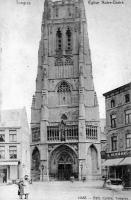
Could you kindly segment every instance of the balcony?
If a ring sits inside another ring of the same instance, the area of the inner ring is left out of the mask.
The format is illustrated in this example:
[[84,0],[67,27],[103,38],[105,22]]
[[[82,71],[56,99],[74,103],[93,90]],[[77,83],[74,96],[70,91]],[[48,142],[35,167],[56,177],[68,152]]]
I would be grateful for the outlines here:
[[86,139],[93,140],[97,140],[98,138],[97,130],[97,126],[91,125],[86,125]]
[[68,126],[64,126],[65,125],[61,126],[51,126],[47,127],[47,140],[49,143],[52,142],[54,143],[55,141],[55,143],[60,142],[74,142],[78,141],[78,126],[76,125]]

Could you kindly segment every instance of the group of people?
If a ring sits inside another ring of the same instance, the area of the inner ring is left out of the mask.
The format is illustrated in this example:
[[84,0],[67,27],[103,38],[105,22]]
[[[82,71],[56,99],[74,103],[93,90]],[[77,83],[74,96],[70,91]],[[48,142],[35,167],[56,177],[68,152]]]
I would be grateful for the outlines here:
[[29,179],[28,175],[25,175],[24,179],[21,179],[18,183],[18,191],[19,199],[23,199],[24,196],[26,200],[27,198],[28,200],[29,190]]

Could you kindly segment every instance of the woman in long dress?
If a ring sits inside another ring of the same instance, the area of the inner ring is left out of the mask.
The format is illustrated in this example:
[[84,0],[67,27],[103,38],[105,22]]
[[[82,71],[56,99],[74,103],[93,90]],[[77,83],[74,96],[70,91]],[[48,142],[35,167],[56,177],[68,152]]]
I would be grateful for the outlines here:
[[24,179],[24,189],[25,199],[28,199],[29,191],[29,182],[27,174]]

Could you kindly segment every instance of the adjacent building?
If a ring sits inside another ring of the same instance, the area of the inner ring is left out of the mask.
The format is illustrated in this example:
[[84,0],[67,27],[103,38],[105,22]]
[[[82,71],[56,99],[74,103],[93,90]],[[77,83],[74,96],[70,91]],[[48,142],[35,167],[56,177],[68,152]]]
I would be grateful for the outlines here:
[[101,174],[102,178],[104,176],[106,176],[106,168],[107,167],[103,166],[104,161],[105,163],[105,157],[104,159],[102,155],[104,151],[105,152],[106,152],[107,146],[107,141],[106,126],[106,120],[107,119],[104,118],[100,119],[100,123],[101,137],[100,142],[101,140]]
[[103,153],[103,156],[107,159],[105,163],[104,164],[107,168],[109,173],[108,174],[110,178],[121,178],[123,179],[125,183],[125,187],[131,187],[131,83],[122,86],[115,89],[104,94],[105,98],[106,108],[106,121],[107,143],[107,151],[105,155]]
[[101,172],[101,164],[100,153],[101,149],[100,140],[100,129],[99,108],[97,100],[97,96],[94,87],[92,71],[91,53],[89,44],[84,4],[83,0],[64,0],[57,1],[45,0],[44,7],[44,11],[42,19],[41,32],[41,37],[38,55],[38,66],[36,82],[36,91],[32,101],[31,114],[31,128],[32,132],[31,145],[31,155],[32,161],[31,172],[33,180],[47,180],[51,179],[58,180],[68,180],[72,176],[79,180],[83,179],[99,179]]
[[24,177],[26,174],[30,175],[30,141],[29,128],[27,120],[27,117],[26,112],[24,107],[23,109],[13,110],[5,110],[1,111],[0,126],[0,182],[6,182],[14,180]]

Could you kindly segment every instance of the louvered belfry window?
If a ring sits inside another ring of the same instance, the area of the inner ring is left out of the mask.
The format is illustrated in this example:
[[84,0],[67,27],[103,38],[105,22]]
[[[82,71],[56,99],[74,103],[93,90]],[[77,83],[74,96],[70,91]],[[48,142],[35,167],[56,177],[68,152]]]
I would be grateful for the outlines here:
[[68,28],[66,32],[67,40],[67,50],[71,50],[71,49],[72,43],[71,45],[72,41],[71,42],[72,38],[72,37],[70,29]]
[[56,42],[57,50],[61,50],[62,48],[62,34],[60,30],[60,28],[58,28],[56,35]]

